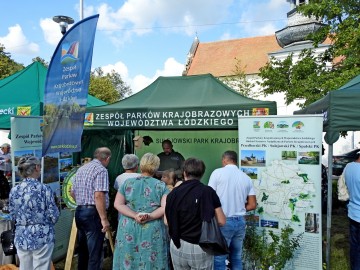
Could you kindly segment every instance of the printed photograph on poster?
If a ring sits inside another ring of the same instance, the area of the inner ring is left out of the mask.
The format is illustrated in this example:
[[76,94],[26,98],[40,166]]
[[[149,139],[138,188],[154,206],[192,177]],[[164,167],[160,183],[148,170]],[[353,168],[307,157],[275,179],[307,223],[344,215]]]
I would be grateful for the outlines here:
[[278,221],[270,220],[262,219],[261,222],[261,227],[275,228],[278,229],[279,227],[279,223]]
[[44,173],[43,179],[43,183],[47,184],[60,181],[59,180],[59,157],[58,159],[59,154],[57,153],[52,153],[44,156],[44,166],[43,175]]
[[311,213],[306,213],[305,216],[305,232],[312,233],[319,233],[320,227],[320,222],[319,220],[320,216],[319,214]]
[[298,164],[309,165],[319,165],[320,163],[320,152],[316,151],[311,151],[309,152],[299,152],[298,159]]
[[241,168],[241,170],[251,178],[251,179],[256,180],[258,176],[258,168]]
[[260,150],[241,150],[241,166],[261,167],[265,167],[266,163],[266,161],[265,157],[266,151]]
[[259,215],[254,214],[252,210],[251,212],[249,212],[244,216],[246,220],[246,222],[250,227],[250,225],[253,226],[259,227],[260,219]]
[[72,153],[70,152],[60,152],[60,159],[65,159],[72,158]]
[[72,158],[68,158],[66,159],[61,159],[59,163],[60,163],[60,173],[64,173],[69,172],[72,168]]
[[296,161],[297,159],[297,151],[283,151],[281,152],[282,160]]

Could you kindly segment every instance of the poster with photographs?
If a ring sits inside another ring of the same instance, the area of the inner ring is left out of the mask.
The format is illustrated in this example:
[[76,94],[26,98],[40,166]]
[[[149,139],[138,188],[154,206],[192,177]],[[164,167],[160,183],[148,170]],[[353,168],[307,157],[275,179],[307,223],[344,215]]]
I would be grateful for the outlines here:
[[18,162],[21,157],[36,156],[42,163],[42,172],[40,181],[50,186],[57,196],[61,196],[60,185],[60,181],[65,178],[67,173],[71,170],[72,164],[72,153],[56,153],[46,154],[42,159],[42,118],[35,116],[13,116],[11,119],[11,133],[12,155],[13,172],[12,177],[13,185],[17,184],[22,179],[18,172],[17,166]]
[[298,116],[259,116],[239,117],[238,127],[239,141],[239,168],[252,179],[257,197],[257,207],[254,212],[256,225],[259,229],[270,230],[279,235],[284,227],[291,226],[294,230],[294,234],[303,234],[301,246],[297,251],[291,263],[291,269],[322,269],[322,261],[321,184],[322,117],[323,116]]

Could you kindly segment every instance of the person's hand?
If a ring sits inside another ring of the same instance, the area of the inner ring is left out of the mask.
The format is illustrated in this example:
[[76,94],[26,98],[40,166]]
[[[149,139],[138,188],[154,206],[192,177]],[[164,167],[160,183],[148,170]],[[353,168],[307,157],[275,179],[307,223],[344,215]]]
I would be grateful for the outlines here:
[[104,233],[110,229],[110,224],[107,218],[106,219],[102,219],[101,221],[102,227],[102,232]]
[[136,222],[140,223],[138,224],[143,224],[147,222],[149,220],[150,216],[148,213],[138,213],[135,218]]

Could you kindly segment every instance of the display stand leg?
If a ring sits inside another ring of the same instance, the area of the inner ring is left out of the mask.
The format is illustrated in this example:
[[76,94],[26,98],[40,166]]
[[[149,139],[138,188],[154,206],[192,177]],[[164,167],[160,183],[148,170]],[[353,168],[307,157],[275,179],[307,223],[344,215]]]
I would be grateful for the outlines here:
[[110,245],[112,253],[114,253],[114,244],[113,242],[111,230],[110,229],[106,232],[107,236],[107,237],[109,240]]
[[[69,242],[64,270],[71,270],[71,267],[74,253],[76,241],[77,233],[77,229],[75,221],[75,217],[73,220],[71,232]],[[111,230],[108,230],[106,233],[109,240],[110,245],[112,253],[114,253],[114,245],[112,237]]]
[[76,240],[77,234],[77,229],[75,221],[75,217],[73,220],[71,232],[69,242],[66,259],[64,270],[71,270],[72,261],[74,253]]

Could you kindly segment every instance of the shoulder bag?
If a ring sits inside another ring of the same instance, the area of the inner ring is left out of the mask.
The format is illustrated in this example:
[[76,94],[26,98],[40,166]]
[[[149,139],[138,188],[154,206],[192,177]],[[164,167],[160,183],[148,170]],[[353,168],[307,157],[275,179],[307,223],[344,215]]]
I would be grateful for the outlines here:
[[1,242],[3,250],[3,251],[6,256],[15,255],[17,252],[14,242],[15,234],[15,227],[12,221],[12,228],[9,230],[5,231],[1,233]]
[[344,174],[343,172],[339,177],[337,185],[338,191],[338,200],[343,201],[348,201],[349,199],[349,194],[348,189],[346,185]]
[[222,234],[219,227],[216,219],[214,215],[210,222],[204,221],[202,222],[201,237],[200,235],[199,246],[207,253],[216,256],[228,254],[230,253],[226,240]]

